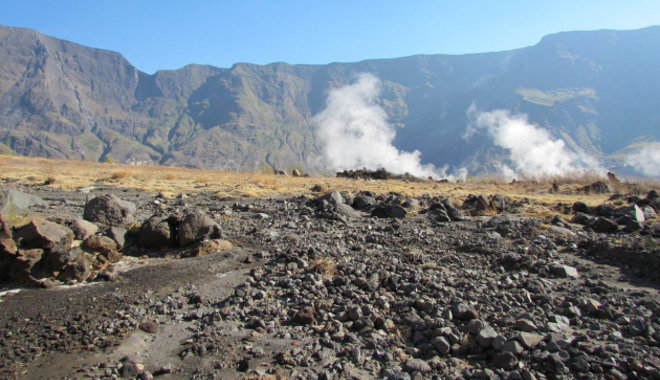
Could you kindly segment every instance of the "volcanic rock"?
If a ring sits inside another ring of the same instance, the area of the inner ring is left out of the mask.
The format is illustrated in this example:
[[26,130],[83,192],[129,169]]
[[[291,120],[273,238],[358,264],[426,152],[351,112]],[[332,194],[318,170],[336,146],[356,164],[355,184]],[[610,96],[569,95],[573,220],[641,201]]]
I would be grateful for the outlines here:
[[127,226],[133,224],[135,219],[134,215],[136,210],[135,204],[123,200],[112,194],[107,194],[91,199],[85,206],[83,216],[85,220],[109,226]]
[[21,227],[14,233],[14,239],[20,241],[20,245],[25,248],[39,248],[47,250],[58,250],[70,248],[73,241],[73,233],[69,228],[47,220],[36,219]]
[[72,221],[68,224],[69,228],[73,231],[75,239],[78,240],[83,240],[88,237],[94,235],[99,231],[99,227],[93,223],[83,219],[77,218]]
[[204,214],[200,213],[188,213],[177,227],[178,240],[178,244],[180,247],[184,247],[207,238],[219,237],[220,228],[211,218]]
[[172,244],[172,237],[170,225],[168,222],[168,218],[160,215],[154,215],[145,221],[141,226],[139,230],[138,240],[138,244],[143,247],[150,248],[159,248],[168,246]]
[[614,233],[618,232],[618,223],[613,220],[602,216],[597,218],[596,218],[595,222],[590,226],[595,232],[606,233]]

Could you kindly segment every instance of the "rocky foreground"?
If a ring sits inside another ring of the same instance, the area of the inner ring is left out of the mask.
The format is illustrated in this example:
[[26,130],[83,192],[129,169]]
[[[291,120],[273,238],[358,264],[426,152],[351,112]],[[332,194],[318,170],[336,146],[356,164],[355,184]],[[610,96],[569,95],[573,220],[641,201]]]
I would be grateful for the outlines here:
[[[655,191],[643,196],[613,195],[609,203],[594,208],[581,203],[556,206],[557,215],[545,219],[521,215],[525,202],[514,202],[501,195],[468,197],[463,203],[441,197],[406,198],[397,194],[330,193],[277,199],[225,198],[209,192],[169,197],[113,188],[87,188],[71,193],[48,186],[1,185],[0,273],[5,291],[0,299],[0,378],[319,378],[385,378],[389,379],[454,378],[522,379],[567,378],[660,378],[660,261],[658,212],[660,197]],[[41,218],[21,219],[24,212]]]

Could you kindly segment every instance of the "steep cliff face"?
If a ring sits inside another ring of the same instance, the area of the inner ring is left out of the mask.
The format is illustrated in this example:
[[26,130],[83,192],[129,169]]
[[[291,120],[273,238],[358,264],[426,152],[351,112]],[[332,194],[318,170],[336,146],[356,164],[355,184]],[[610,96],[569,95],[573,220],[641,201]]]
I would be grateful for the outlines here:
[[606,31],[562,33],[545,37],[534,47],[505,52],[456,56],[433,55],[322,65],[290,65],[283,63],[265,65],[237,64],[228,69],[197,65],[150,75],[140,72],[118,53],[85,47],[24,29],[0,27],[0,152],[9,150],[24,155],[103,160],[110,156],[117,162],[152,163],[195,167],[256,169],[265,165],[281,168],[314,168],[319,147],[310,119],[324,108],[328,90],[350,83],[359,72],[369,72],[381,78],[383,85],[378,102],[388,114],[390,122],[398,128],[395,143],[399,149],[421,151],[423,161],[439,165],[468,166],[473,172],[488,171],[500,158],[502,152],[483,136],[466,141],[462,138],[468,122],[467,109],[473,104],[484,111],[499,108],[528,114],[531,121],[564,139],[569,147],[599,156],[615,153],[638,141],[660,141],[660,75],[660,26],[633,31]]

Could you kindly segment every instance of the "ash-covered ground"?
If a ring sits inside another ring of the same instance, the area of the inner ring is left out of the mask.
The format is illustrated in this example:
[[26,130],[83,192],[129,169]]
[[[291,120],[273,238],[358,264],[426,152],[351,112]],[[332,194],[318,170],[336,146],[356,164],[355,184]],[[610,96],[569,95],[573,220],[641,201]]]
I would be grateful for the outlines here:
[[[461,203],[441,197],[407,198],[396,194],[346,193],[313,193],[296,197],[268,199],[223,198],[209,192],[170,197],[108,187],[69,192],[49,186],[21,186],[4,183],[3,192],[12,188],[39,197],[30,203],[29,214],[44,216],[29,227],[6,226],[2,243],[3,290],[22,289],[19,293],[5,293],[0,300],[0,376],[4,378],[201,378],[301,378],[308,379],[371,378],[403,379],[442,378],[534,379],[593,378],[660,378],[659,224],[654,216],[660,202],[657,192],[640,197],[616,196],[618,206],[559,205],[558,215],[545,219],[520,215],[520,205],[502,196],[473,196]],[[122,202],[115,211],[112,204],[90,205],[95,198],[113,194]]]

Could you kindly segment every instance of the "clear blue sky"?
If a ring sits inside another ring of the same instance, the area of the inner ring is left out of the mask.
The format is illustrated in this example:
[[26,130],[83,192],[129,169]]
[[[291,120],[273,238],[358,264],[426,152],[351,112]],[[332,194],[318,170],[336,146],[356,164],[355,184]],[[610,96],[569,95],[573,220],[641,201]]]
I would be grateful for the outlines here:
[[151,73],[159,69],[176,69],[190,63],[199,63],[228,68],[237,61],[263,64],[273,62],[304,63],[323,63],[437,53],[458,54],[512,49],[536,44],[543,35],[569,30],[631,29],[660,24],[660,0],[514,0],[399,1],[387,0],[360,1],[272,0],[179,0],[0,0],[0,24],[31,28],[46,34],[85,45],[119,52],[140,70]]

